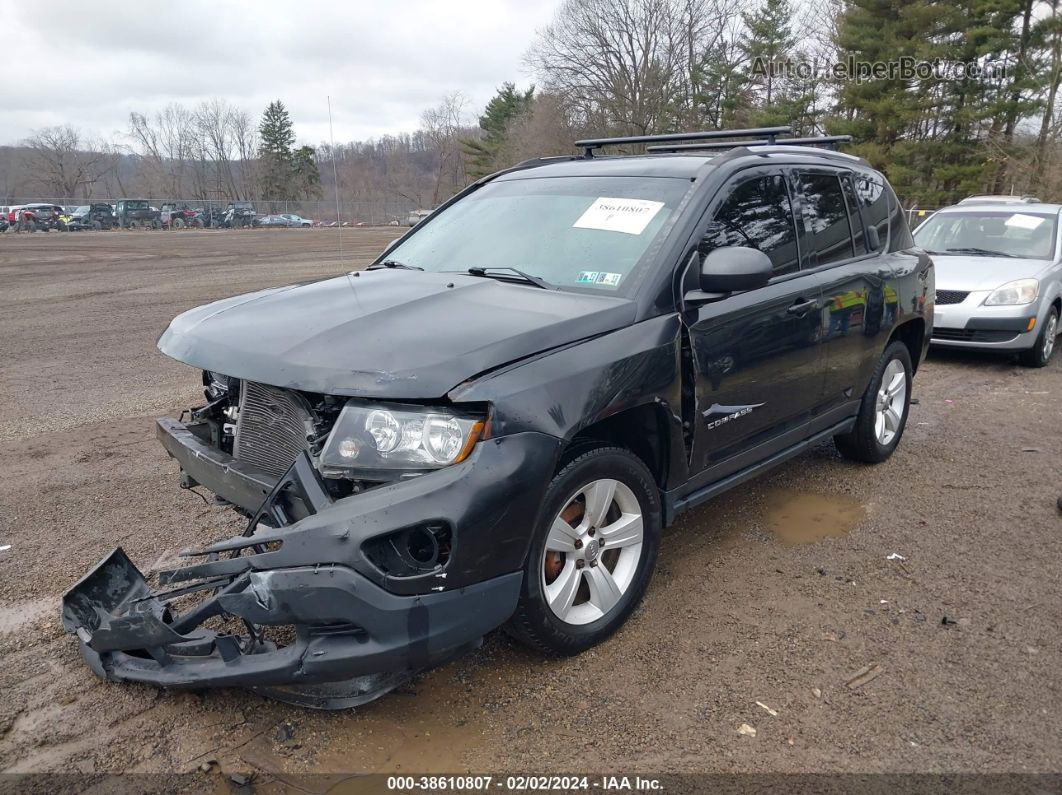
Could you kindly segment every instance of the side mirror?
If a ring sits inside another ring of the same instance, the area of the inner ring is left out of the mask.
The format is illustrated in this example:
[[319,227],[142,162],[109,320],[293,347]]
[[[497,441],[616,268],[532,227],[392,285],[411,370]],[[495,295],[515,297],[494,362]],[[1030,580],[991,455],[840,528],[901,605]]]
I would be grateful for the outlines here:
[[771,277],[773,268],[770,258],[761,251],[748,247],[731,246],[714,249],[705,256],[701,265],[700,278],[700,292],[707,294],[724,294],[755,289],[766,285]]

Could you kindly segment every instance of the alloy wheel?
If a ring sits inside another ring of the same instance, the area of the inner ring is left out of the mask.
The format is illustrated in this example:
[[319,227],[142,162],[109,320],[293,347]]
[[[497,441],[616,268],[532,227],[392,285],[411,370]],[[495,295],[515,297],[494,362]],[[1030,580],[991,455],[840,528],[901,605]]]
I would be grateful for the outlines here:
[[1048,316],[1047,325],[1044,332],[1043,353],[1043,357],[1045,361],[1049,360],[1052,354],[1055,345],[1058,323],[1058,318],[1053,313]]
[[587,624],[606,616],[617,606],[635,578],[642,553],[644,528],[641,507],[632,490],[619,480],[600,479],[587,484],[570,497],[553,521],[545,545],[540,571],[543,594],[552,612],[563,622],[575,625]]
[[886,367],[882,377],[878,393],[875,421],[875,434],[878,442],[884,446],[888,446],[900,430],[906,402],[907,386],[907,377],[903,363],[898,359],[892,359]]

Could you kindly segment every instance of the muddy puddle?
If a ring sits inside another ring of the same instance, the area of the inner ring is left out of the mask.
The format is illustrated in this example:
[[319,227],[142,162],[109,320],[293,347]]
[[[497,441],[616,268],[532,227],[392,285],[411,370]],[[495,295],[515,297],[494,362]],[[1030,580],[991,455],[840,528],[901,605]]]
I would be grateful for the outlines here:
[[776,539],[786,546],[814,543],[826,538],[845,535],[866,518],[866,508],[860,501],[845,495],[826,495],[784,490],[778,490],[769,496],[766,524]]
[[231,755],[221,754],[225,770],[255,769],[277,785],[291,785],[305,791],[361,792],[361,776],[376,773],[461,773],[475,763],[475,752],[487,741],[489,731],[481,713],[473,708],[465,686],[460,680],[460,662],[418,677],[410,686],[401,688],[373,703],[352,710],[332,712],[291,712],[290,739],[282,741],[275,727],[264,732]]

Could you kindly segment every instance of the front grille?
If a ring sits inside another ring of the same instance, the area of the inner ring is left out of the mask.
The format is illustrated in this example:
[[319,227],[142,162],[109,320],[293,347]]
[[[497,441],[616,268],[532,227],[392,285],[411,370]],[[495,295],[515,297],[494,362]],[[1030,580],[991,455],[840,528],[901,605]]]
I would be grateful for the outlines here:
[[234,442],[234,457],[239,460],[265,473],[278,478],[284,474],[299,455],[308,445],[308,437],[313,431],[312,417],[297,394],[270,386],[244,380],[241,387],[239,411]]
[[958,304],[963,302],[970,293],[965,291],[945,290],[937,290],[935,294],[935,302],[939,305]]
[[943,341],[980,342],[989,343],[1010,341],[1018,335],[1012,331],[985,330],[971,329],[959,329],[934,327],[932,334],[932,339]]

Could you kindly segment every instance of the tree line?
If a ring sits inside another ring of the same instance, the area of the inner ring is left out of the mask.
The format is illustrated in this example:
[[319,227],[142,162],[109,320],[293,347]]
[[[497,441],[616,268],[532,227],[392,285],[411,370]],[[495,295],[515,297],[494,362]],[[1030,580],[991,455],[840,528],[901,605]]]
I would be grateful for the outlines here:
[[[154,114],[131,113],[127,133],[117,142],[87,141],[73,126],[40,130],[19,147],[0,148],[0,193],[7,195],[110,196],[133,194],[211,199],[300,199],[332,195],[335,179],[343,201],[394,199],[411,207],[432,208],[474,179],[533,156],[572,153],[576,138],[789,124],[797,135],[852,134],[856,140],[846,148],[886,172],[906,205],[937,207],[973,193],[1035,193],[1045,200],[1062,200],[1062,110],[1057,96],[1062,76],[1061,0],[636,0],[564,0],[551,23],[538,32],[524,59],[535,86],[526,89],[505,81],[483,109],[475,112],[460,93],[451,93],[423,113],[417,130],[341,145],[297,146],[290,117],[279,100],[257,118],[219,98],[191,108],[176,103]],[[862,76],[839,73],[835,65],[886,69]],[[916,74],[887,71],[901,60],[921,66]]]

